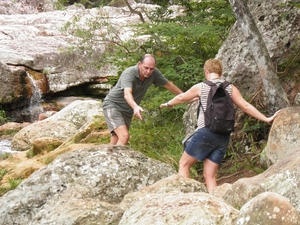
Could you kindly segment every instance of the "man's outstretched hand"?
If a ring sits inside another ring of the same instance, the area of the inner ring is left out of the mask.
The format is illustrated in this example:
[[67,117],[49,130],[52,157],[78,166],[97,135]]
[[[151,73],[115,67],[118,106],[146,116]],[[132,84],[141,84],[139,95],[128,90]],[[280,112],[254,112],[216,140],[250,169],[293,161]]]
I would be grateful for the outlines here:
[[141,107],[137,105],[134,109],[134,115],[140,119],[141,121],[142,119],[142,117],[141,112],[145,112],[144,111]]

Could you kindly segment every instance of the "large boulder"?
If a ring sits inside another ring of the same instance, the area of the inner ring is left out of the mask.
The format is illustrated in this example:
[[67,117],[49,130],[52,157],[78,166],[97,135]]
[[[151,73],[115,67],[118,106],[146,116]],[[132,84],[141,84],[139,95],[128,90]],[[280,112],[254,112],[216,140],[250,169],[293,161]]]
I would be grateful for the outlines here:
[[32,96],[31,89],[27,87],[31,86],[30,80],[28,78],[24,67],[17,67],[9,66],[4,63],[0,61],[0,97],[0,103],[3,105],[5,110],[5,104],[12,104],[14,105],[10,107],[18,108],[24,106],[28,104],[31,97]]
[[121,207],[125,210],[126,210],[132,207],[135,203],[136,202],[150,194],[165,194],[173,192],[189,193],[200,192],[205,192],[207,193],[206,189],[205,184],[199,182],[193,179],[187,178],[185,178],[177,174],[163,179],[149,186],[143,188],[136,192],[128,193],[124,198],[120,204]]
[[214,224],[234,224],[240,212],[220,199],[206,193],[189,193],[171,192],[166,194],[149,194],[139,200],[129,209],[123,215],[119,225],[138,224],[161,224],[170,225],[193,224],[209,225]]
[[207,194],[205,185],[197,181],[177,175],[173,175],[159,181],[136,192],[130,193],[126,195],[120,205],[125,211],[119,224],[119,225],[134,224],[153,224],[157,223],[174,225],[177,224],[219,224],[233,224],[239,213],[237,209],[235,209],[220,199],[211,195]]
[[273,123],[266,146],[261,155],[262,161],[269,166],[273,164],[279,160],[283,159],[289,154],[294,151],[297,151],[300,145],[300,141],[298,137],[300,136],[300,107],[289,107],[281,110],[280,114]]
[[40,122],[34,123],[24,128],[14,135],[11,145],[12,150],[19,151],[26,151],[32,148],[33,144],[36,139],[47,138],[51,137],[53,139],[58,141],[63,142],[76,134],[77,130],[76,126],[72,123],[64,121],[42,121]]
[[291,204],[288,199],[279,194],[271,192],[265,192],[258,195],[245,204],[240,210],[240,213],[236,224],[239,225],[277,225],[281,224],[288,225],[295,225],[300,224],[300,215]]
[[32,148],[33,144],[36,139],[47,138],[47,140],[51,139],[51,143],[55,139],[60,142],[66,141],[76,135],[81,131],[86,129],[91,124],[95,123],[95,118],[101,116],[103,117],[101,106],[101,101],[91,100],[76,100],[58,112],[44,120],[35,122],[28,126],[22,129],[13,137],[11,145],[12,149],[19,151],[24,151],[28,150]]
[[297,150],[292,152],[284,158],[278,161],[261,174],[254,177],[248,178],[244,178],[240,179],[234,183],[232,185],[224,195],[225,201],[236,208],[240,208],[249,201],[253,198],[262,193],[267,192],[273,192],[279,194],[288,199],[295,209],[300,213],[300,166],[299,168],[300,160],[300,149],[298,148]]
[[[299,25],[300,19],[298,7],[291,7],[293,1],[279,0],[269,0],[261,1],[259,0],[249,1],[248,7],[265,43],[272,60],[276,66],[284,64],[286,59],[290,57],[293,58],[298,52],[300,27]],[[236,22],[230,32],[228,37],[220,48],[216,57],[222,61],[223,65],[223,74],[227,80],[234,82],[241,91],[241,93],[250,94],[261,92],[262,85],[262,81],[251,51],[245,38],[238,22]],[[287,93],[291,93],[293,88],[296,88],[295,80],[290,77],[290,81],[286,81],[282,84]],[[291,102],[293,102],[294,95],[292,97]]]
[[142,154],[127,147],[110,147],[106,145],[98,145],[90,147],[84,148],[73,151],[60,156],[47,166],[42,168],[34,173],[14,190],[10,191],[0,198],[0,213],[1,223],[6,225],[19,224],[28,224],[35,225],[56,223],[57,224],[73,225],[78,224],[118,224],[124,211],[117,204],[121,202],[125,195],[131,192],[137,191],[158,181],[164,178],[175,174],[176,172],[171,166],[152,159],[148,158]]

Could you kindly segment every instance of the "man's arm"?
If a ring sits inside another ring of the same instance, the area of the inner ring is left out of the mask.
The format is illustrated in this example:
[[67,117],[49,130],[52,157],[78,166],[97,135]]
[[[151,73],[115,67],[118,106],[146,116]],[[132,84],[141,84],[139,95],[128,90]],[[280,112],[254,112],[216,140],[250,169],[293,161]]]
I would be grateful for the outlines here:
[[140,119],[141,121],[142,119],[142,117],[140,113],[141,112],[145,111],[136,103],[132,94],[132,88],[124,88],[124,98],[126,101],[130,106],[133,110],[134,111],[134,115]]
[[184,92],[180,90],[176,85],[169,81],[163,86],[166,88],[166,89],[173,93],[177,95],[182,93]]

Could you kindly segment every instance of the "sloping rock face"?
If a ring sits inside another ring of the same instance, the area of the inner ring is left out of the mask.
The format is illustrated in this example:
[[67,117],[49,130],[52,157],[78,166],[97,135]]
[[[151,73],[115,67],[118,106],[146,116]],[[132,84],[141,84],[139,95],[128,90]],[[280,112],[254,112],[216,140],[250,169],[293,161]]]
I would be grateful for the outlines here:
[[0,14],[7,14],[11,15],[16,14],[32,14],[46,11],[50,11],[54,9],[55,4],[56,0],[1,0],[0,5]]
[[[249,2],[248,6],[265,43],[271,58],[275,66],[277,66],[283,63],[285,59],[290,58],[292,59],[298,52],[300,29],[300,9],[297,7],[290,7],[293,1],[279,0],[267,0],[263,1],[255,0]],[[251,51],[238,24],[236,23],[231,30],[228,37],[220,49],[216,57],[222,61],[224,67],[223,70],[223,74],[227,80],[234,82],[238,86],[242,93],[257,93],[262,87],[262,81]],[[292,91],[294,84],[293,82],[289,84],[283,84],[287,93]],[[290,99],[293,104],[295,95]]]
[[[36,0],[36,4],[29,1],[26,9],[26,4],[21,4],[24,8],[24,12],[32,14],[18,14],[14,7],[6,14],[0,14],[0,72],[0,103],[4,109],[10,110],[27,105],[29,100],[32,96],[33,90],[37,86],[41,91],[43,96],[59,92],[64,91],[70,88],[88,84],[99,84],[90,88],[82,88],[82,90],[94,92],[91,94],[105,95],[109,89],[111,85],[98,85],[107,82],[106,76],[117,76],[117,70],[107,64],[99,68],[95,67],[105,50],[104,45],[98,45],[94,47],[93,52],[80,53],[68,50],[80,40],[63,30],[63,27],[72,20],[75,15],[81,18],[80,23],[84,26],[89,18],[95,16],[103,15],[111,21],[116,30],[120,31],[120,38],[124,40],[130,38],[132,34],[131,30],[125,26],[140,22],[138,15],[130,13],[126,8],[104,7],[100,9],[85,9],[81,7],[72,7],[63,11],[43,11],[38,13],[34,10],[39,3]],[[92,54],[92,57],[85,57],[84,54]],[[36,84],[32,85],[32,80],[28,78],[32,78]],[[94,91],[100,88],[106,91]],[[11,15],[14,11],[16,14]]]
[[263,173],[257,176],[250,178],[244,178],[239,180],[232,184],[232,187],[228,190],[224,196],[224,199],[231,205],[237,208],[240,208],[249,201],[256,196],[264,192],[268,192],[269,191],[277,193],[283,196],[288,199],[291,204],[300,212],[300,166],[299,168],[300,160],[300,149],[298,148],[283,159],[274,164]]
[[33,174],[14,190],[9,192],[4,196],[0,198],[0,211],[1,225],[24,224],[38,225],[45,224],[118,224],[123,211],[120,207],[113,205],[121,202],[124,196],[128,193],[139,190],[175,173],[174,169],[170,166],[155,160],[150,159],[141,154],[126,147],[111,147],[102,145],[82,149],[62,155],[46,167],[42,168]]
[[[94,67],[90,66],[95,58],[90,60],[83,58],[81,54],[71,53],[66,49],[72,45],[69,43],[73,40],[60,30],[75,14],[76,10],[69,11],[56,11],[25,15],[0,15],[0,29],[1,33],[0,40],[0,45],[2,50],[0,54],[0,61],[8,65],[10,71],[21,69],[28,77],[38,73],[45,77],[48,83],[48,88],[39,87],[43,94],[46,94],[65,90],[70,87],[94,81],[95,79],[109,75],[114,75],[107,71],[106,73]],[[1,103],[11,103],[23,98],[31,98],[26,92],[30,92],[31,87],[29,81],[20,89],[10,89],[8,93],[1,87]],[[5,80],[14,74],[8,73],[6,76],[0,75],[1,80]],[[8,99],[6,96],[14,95],[14,99]],[[99,53],[102,51],[99,48]],[[99,58],[99,55],[94,56]]]

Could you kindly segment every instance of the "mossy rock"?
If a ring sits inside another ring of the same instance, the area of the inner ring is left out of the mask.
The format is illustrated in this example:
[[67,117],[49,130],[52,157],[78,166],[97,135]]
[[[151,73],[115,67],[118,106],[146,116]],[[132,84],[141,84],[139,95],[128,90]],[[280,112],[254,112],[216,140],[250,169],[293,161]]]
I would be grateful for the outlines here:
[[32,151],[34,156],[35,155],[43,153],[47,153],[54,150],[60,146],[63,142],[60,140],[52,138],[37,138],[39,139],[35,139],[32,144],[33,144]]

